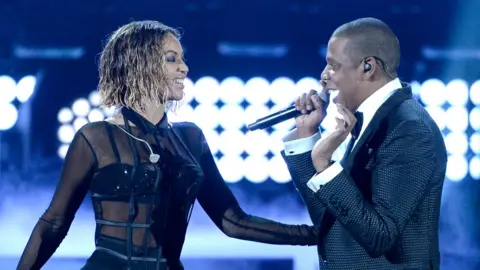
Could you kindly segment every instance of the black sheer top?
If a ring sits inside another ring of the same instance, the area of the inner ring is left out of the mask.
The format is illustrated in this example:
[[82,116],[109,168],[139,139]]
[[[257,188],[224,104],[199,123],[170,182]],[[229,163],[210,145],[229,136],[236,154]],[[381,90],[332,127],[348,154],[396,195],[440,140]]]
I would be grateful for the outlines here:
[[[90,191],[97,226],[95,237],[106,236],[125,240],[126,256],[131,256],[131,247],[161,247],[164,258],[168,261],[179,261],[191,210],[196,199],[217,227],[230,237],[272,244],[299,245],[317,245],[317,233],[315,227],[304,225],[288,225],[249,215],[243,212],[234,196],[227,186],[219,172],[204,136],[200,129],[192,123],[168,123],[166,114],[158,124],[154,125],[132,110],[122,108],[125,123],[120,125],[105,121],[91,123],[84,126],[76,134],[68,150],[59,182],[51,203],[36,225],[20,261],[18,269],[39,269],[51,256],[64,238],[85,195]],[[153,164],[149,159],[152,152],[160,156],[159,161]]]

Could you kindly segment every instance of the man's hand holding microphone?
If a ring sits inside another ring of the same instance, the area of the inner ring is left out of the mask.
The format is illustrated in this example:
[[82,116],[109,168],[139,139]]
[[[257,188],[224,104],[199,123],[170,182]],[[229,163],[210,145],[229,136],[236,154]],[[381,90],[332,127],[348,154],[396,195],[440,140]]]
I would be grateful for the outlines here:
[[[337,108],[338,114],[335,118],[336,122],[335,129],[324,136],[316,143],[311,153],[312,161],[317,172],[321,172],[328,168],[331,162],[332,156],[336,149],[341,145],[353,128],[357,120],[352,113],[341,104],[335,104]],[[319,126],[325,118],[327,114],[328,103],[323,101],[317,94],[316,90],[311,90],[307,93],[304,93],[296,100],[295,105],[296,109],[302,113],[300,116],[296,117],[296,128],[294,138],[299,139],[310,137],[319,132]],[[330,100],[329,89],[327,86],[328,82],[324,76],[321,82],[322,88],[320,91],[326,95],[328,100]]]

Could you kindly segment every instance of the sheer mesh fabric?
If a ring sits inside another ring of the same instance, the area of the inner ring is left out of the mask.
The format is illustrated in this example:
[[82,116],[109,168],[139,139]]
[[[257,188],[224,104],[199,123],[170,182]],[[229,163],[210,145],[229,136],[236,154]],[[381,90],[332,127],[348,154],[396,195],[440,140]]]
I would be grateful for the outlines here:
[[[128,129],[108,122],[97,122],[88,124],[79,130],[71,144],[67,154],[60,179],[51,204],[36,225],[19,264],[19,269],[39,269],[54,252],[65,236],[77,210],[88,191],[91,193],[97,225],[96,237],[103,235],[120,239],[132,239],[133,245],[148,247],[162,246],[164,255],[169,260],[178,260],[182,249],[192,203],[196,198],[218,228],[230,237],[266,243],[294,245],[315,245],[317,241],[317,232],[314,227],[305,225],[288,225],[249,215],[243,212],[232,193],[221,177],[204,136],[198,127],[190,123],[178,123],[155,132],[147,132],[143,127],[130,127],[132,135],[147,141],[161,158],[157,164],[152,164],[149,160],[149,152],[146,144],[129,138],[121,128]],[[130,232],[127,226],[118,226],[132,221],[134,225]]]
[[80,131],[74,138],[71,144],[70,149],[66,157],[61,176],[54,195],[49,207],[37,223],[31,235],[20,261],[18,269],[40,269],[55,251],[65,236],[77,210],[81,204],[89,188],[89,181],[96,165],[96,160],[85,137]]
[[[160,165],[152,164],[149,160],[150,153],[145,143],[133,140],[134,148],[137,152],[133,151],[129,137],[121,128],[126,129],[125,126],[116,126],[112,124],[106,124],[103,134],[108,133],[109,128],[114,140],[104,137],[105,141],[97,140],[102,132],[92,131],[84,136],[96,139],[96,145],[91,145],[99,159],[98,164],[98,171],[94,175],[91,184],[92,199],[94,203],[96,219],[124,223],[128,222],[130,216],[134,215],[133,224],[148,224],[154,209],[158,202],[155,197],[159,195],[159,187],[155,188],[156,183],[164,185]],[[144,135],[137,127],[130,127],[133,135],[148,142],[156,153],[160,154],[162,162],[173,153],[173,143],[168,138],[158,136],[156,141],[152,135]],[[132,244],[140,246],[146,244],[151,247],[156,246],[155,240],[146,228],[132,228]],[[102,224],[99,229],[101,234],[122,239],[127,239],[127,227]],[[131,207],[130,196],[133,188],[135,195],[135,212],[131,213]],[[137,163],[135,172],[131,172]],[[97,199],[96,194],[101,197]],[[168,151],[169,155],[165,155]]]

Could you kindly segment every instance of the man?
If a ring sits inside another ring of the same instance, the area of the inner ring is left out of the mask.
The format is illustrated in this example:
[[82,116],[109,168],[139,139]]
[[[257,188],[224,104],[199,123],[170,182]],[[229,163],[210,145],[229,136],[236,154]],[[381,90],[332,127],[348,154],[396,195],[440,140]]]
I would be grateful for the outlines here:
[[[338,94],[334,101],[338,110],[335,130],[319,139],[318,128],[326,113],[325,106],[313,91],[299,98],[296,104],[303,114],[296,119],[297,128],[286,138],[284,156],[295,184],[306,204],[313,223],[319,228],[319,242],[318,249],[321,269],[439,269],[440,263],[438,230],[440,203],[447,162],[446,151],[441,132],[426,110],[413,98],[410,86],[400,82],[396,74],[400,56],[399,44],[395,35],[385,23],[373,18],[363,18],[342,25],[333,34],[328,44],[327,66],[321,76],[326,89],[338,89]],[[344,157],[338,161],[331,161],[332,154],[344,141],[348,143]]]

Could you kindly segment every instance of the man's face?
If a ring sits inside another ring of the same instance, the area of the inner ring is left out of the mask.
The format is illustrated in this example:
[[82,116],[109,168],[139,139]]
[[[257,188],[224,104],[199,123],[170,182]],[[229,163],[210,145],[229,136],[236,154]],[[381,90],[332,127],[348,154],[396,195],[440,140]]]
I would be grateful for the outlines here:
[[349,40],[341,37],[333,37],[329,40],[326,58],[327,64],[325,72],[328,82],[327,88],[329,88],[338,90],[337,96],[334,98],[334,102],[344,105],[348,109],[352,110],[352,106],[358,94],[358,87],[362,80],[363,69],[362,69],[361,61],[356,61],[350,57],[347,47]]

